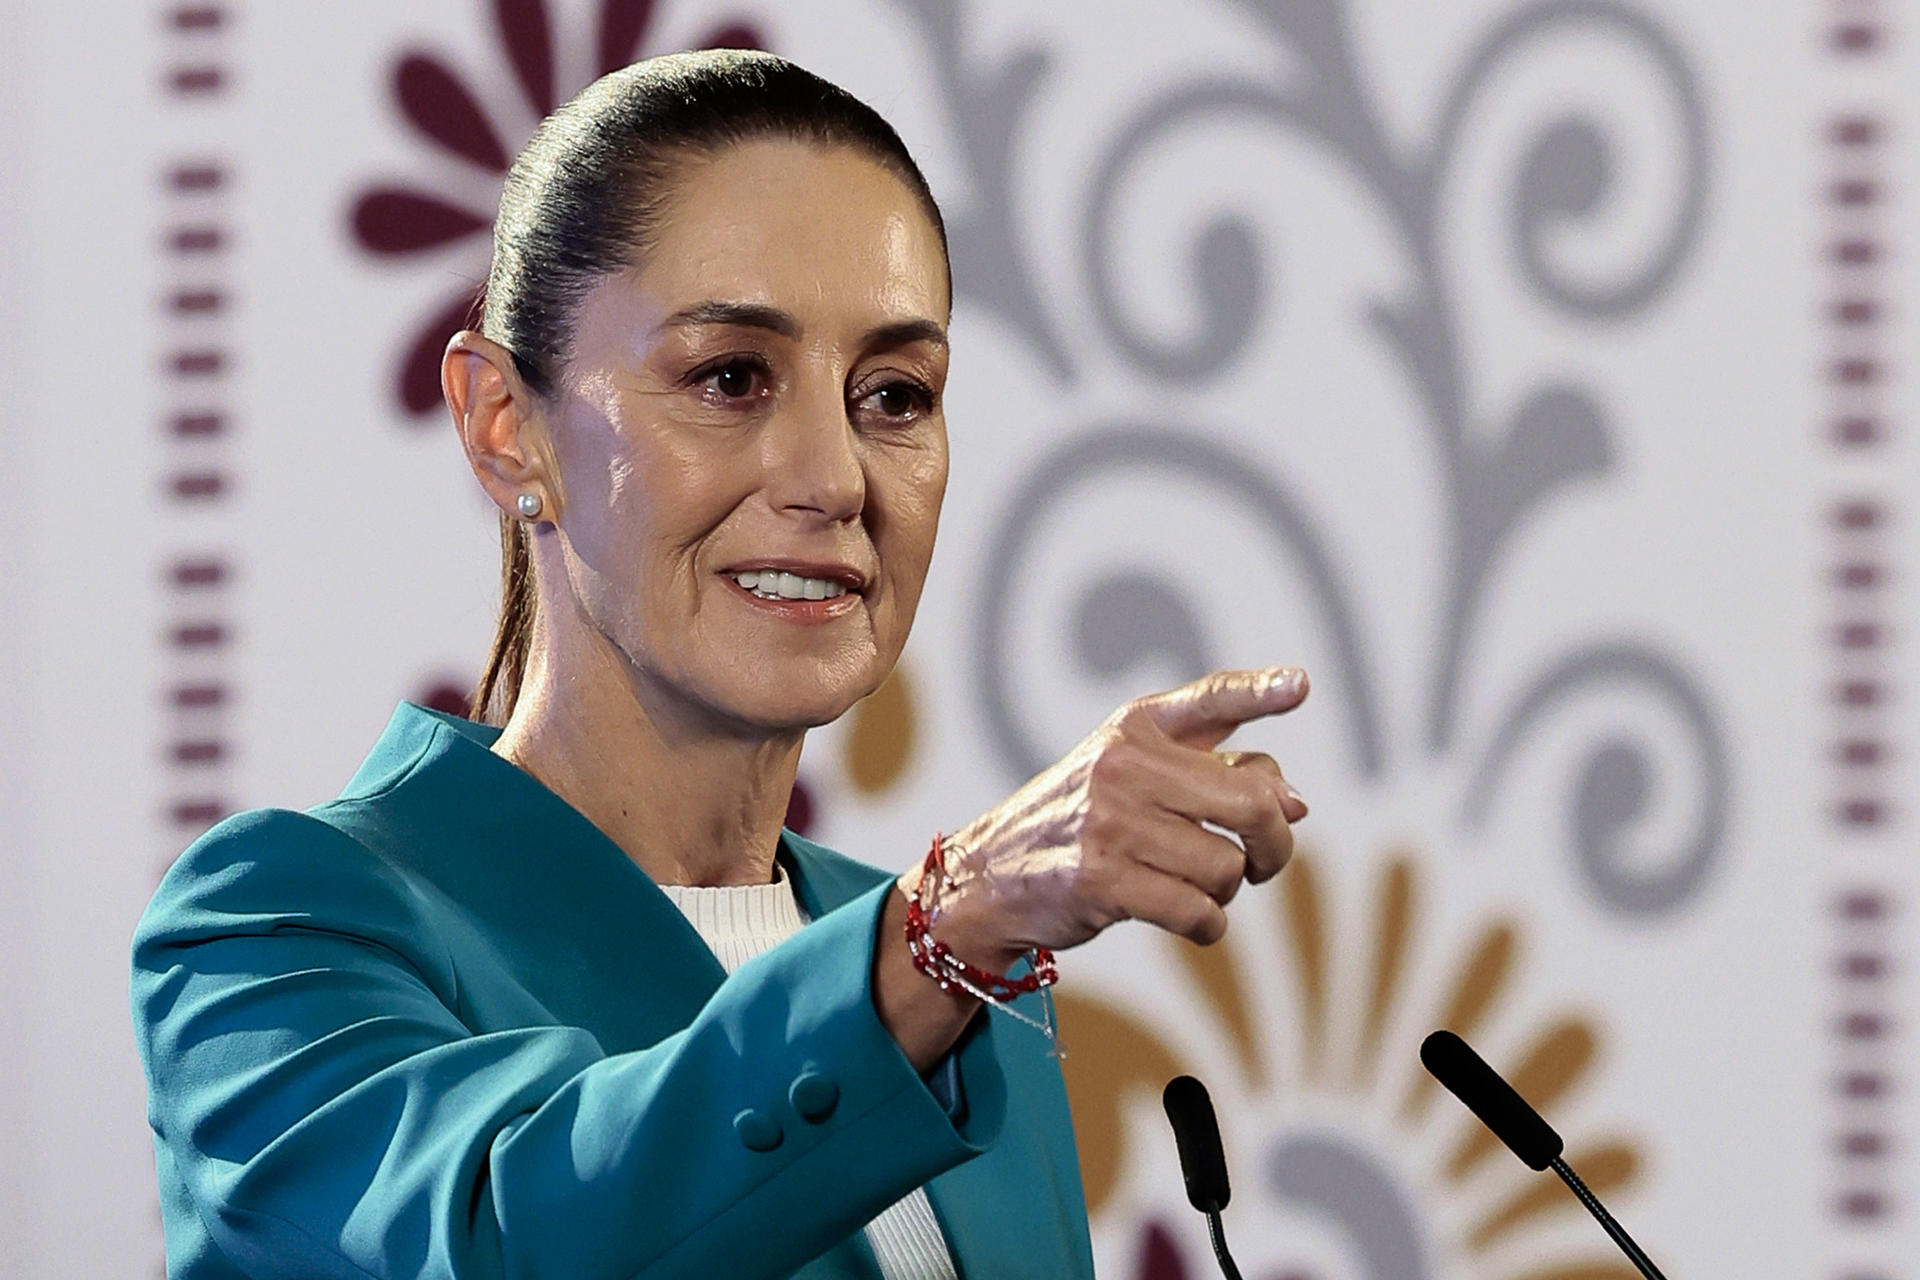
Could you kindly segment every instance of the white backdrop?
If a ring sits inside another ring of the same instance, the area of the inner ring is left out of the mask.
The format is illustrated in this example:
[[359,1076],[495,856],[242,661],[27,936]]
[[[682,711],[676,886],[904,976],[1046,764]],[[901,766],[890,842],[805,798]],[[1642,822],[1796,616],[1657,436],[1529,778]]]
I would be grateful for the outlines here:
[[1628,1274],[1568,1197],[1474,1144],[1463,1112],[1416,1089],[1419,1037],[1450,1020],[1543,1104],[1581,1167],[1670,1275],[1905,1277],[1920,1249],[1913,1200],[1913,852],[1914,410],[1914,66],[1910,6],[1880,2],[1145,0],[806,0],[611,0],[108,4],[0,3],[0,398],[13,535],[0,553],[0,809],[6,958],[0,1271],[32,1277],[159,1275],[152,1164],[125,1004],[126,937],[165,863],[224,811],[325,800],[346,780],[398,700],[469,688],[489,635],[497,570],[493,524],[444,421],[408,386],[409,352],[483,275],[500,158],[613,55],[753,39],[851,87],[901,128],[947,208],[958,272],[949,507],[915,636],[889,689],[811,741],[802,768],[810,835],[890,867],[1002,796],[1126,698],[1221,665],[1307,664],[1316,692],[1301,712],[1242,735],[1278,755],[1313,806],[1301,862],[1275,887],[1241,894],[1223,947],[1199,954],[1126,926],[1063,958],[1067,1046],[1102,1275],[1147,1280],[1210,1274],[1203,1224],[1185,1204],[1156,1093],[1180,1069],[1214,1088],[1236,1183],[1228,1233],[1254,1280],[1595,1280]]

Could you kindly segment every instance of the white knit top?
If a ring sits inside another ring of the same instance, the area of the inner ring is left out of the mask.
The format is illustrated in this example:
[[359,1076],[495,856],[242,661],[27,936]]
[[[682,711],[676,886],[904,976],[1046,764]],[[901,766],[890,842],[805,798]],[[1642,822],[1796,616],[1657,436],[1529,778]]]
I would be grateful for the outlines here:
[[[808,920],[783,869],[776,863],[776,880],[770,884],[711,887],[661,885],[662,892],[682,911],[728,973],[800,930]],[[864,1230],[885,1280],[957,1280],[957,1273],[924,1190],[916,1189],[868,1223]]]

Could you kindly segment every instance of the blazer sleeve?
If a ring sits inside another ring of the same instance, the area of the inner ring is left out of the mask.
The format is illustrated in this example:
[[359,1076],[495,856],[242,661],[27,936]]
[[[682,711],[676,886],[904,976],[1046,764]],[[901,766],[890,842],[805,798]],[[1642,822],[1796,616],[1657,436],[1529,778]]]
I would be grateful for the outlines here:
[[413,887],[348,836],[308,814],[262,809],[229,821],[189,851],[163,882],[134,935],[132,1001],[156,1138],[217,1246],[253,1277],[555,1277],[614,1280],[784,1276],[831,1247],[914,1187],[985,1150],[1004,1122],[1006,1089],[987,1018],[976,1018],[954,1053],[967,1104],[949,1115],[879,1022],[870,989],[874,935],[890,884],[878,886],[732,974],[687,1028],[643,1050],[608,1055],[585,1029],[549,1025],[475,1035],[456,1017],[458,979]]

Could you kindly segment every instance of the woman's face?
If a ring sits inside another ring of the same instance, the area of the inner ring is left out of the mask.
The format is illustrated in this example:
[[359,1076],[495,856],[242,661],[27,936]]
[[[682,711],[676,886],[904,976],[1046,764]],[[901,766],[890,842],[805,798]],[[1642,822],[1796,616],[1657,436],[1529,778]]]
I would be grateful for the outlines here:
[[636,270],[604,280],[584,299],[550,427],[560,492],[557,535],[580,618],[623,655],[649,701],[664,697],[743,734],[826,724],[881,684],[903,649],[929,565],[949,465],[941,399],[948,366],[946,264],[936,231],[904,180],[852,149],[770,140],[740,144],[680,166],[656,238]]

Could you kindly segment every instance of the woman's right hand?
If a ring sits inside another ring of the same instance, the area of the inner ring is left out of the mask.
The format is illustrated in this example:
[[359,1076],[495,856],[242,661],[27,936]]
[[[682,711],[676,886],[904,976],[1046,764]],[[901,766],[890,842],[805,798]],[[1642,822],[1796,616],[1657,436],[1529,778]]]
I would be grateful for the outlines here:
[[[1307,696],[1307,678],[1299,667],[1216,672],[1176,689],[1136,699],[1120,708],[1072,751],[993,809],[952,835],[944,845],[948,882],[938,891],[932,933],[962,959],[1001,972],[1030,947],[1060,950],[1085,942],[1118,920],[1140,919],[1204,945],[1218,940],[1227,929],[1224,908],[1244,882],[1260,883],[1277,875],[1292,854],[1291,823],[1305,817],[1308,808],[1265,753],[1215,750],[1239,725],[1291,710]],[[917,868],[901,879],[902,891],[912,894],[921,874]],[[1235,834],[1244,845],[1204,827],[1203,821]]]

